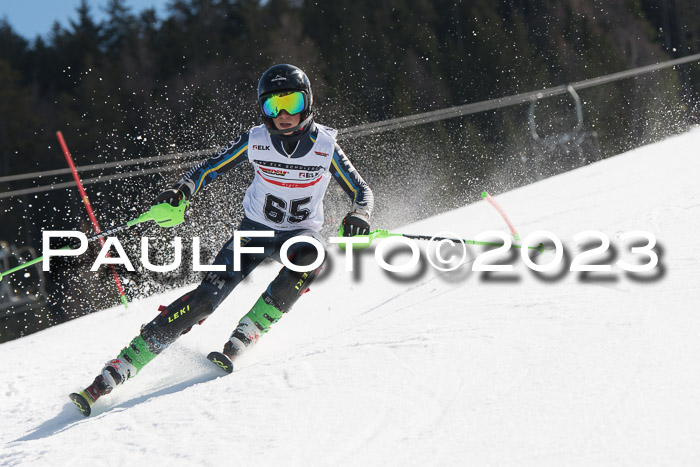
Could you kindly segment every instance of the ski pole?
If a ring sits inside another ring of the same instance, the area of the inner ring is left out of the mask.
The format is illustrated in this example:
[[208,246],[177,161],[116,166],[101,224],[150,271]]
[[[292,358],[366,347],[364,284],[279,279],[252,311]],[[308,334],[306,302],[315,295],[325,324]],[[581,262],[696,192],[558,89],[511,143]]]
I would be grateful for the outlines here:
[[[428,240],[432,239],[434,240],[441,241],[446,240],[456,242],[462,242],[466,244],[474,245],[487,246],[502,246],[505,244],[501,243],[479,241],[464,239],[460,239],[444,237],[432,237],[424,235],[420,235],[400,234],[407,238],[422,240]],[[544,251],[544,246],[541,242],[538,246],[529,246],[526,248],[536,250],[540,252]],[[511,244],[511,248],[524,248],[519,244]]]
[[[100,239],[146,221],[153,220],[153,216],[150,210],[149,211],[136,218],[107,230],[101,232],[92,236],[86,238],[88,242]],[[0,282],[4,276],[26,268],[43,261],[43,255],[6,271],[0,273]],[[73,249],[74,241],[60,248],[61,249]]]
[[[167,228],[176,226],[184,222],[184,214],[189,205],[189,201],[183,199],[178,206],[173,206],[167,203],[163,203],[154,205],[145,213],[136,218],[117,226],[86,238],[88,242],[100,239],[138,224],[153,220],[161,227]],[[42,256],[29,261],[9,270],[4,272],[0,272],[0,282],[2,277],[35,264],[43,260],[43,254]],[[61,249],[70,249],[74,246],[74,241],[60,248]]]
[[[502,246],[505,244],[501,243],[480,241],[443,237],[436,237],[424,235],[403,234],[399,233],[392,233],[386,230],[378,229],[367,235],[357,235],[351,238],[366,238],[366,243],[356,244],[353,245],[353,249],[361,249],[369,247],[374,240],[377,239],[386,238],[394,236],[402,236],[406,238],[418,240],[433,240],[442,241],[446,240],[456,242],[460,242],[471,245],[488,246]],[[530,249],[536,250],[540,252],[544,251],[544,244],[540,243],[539,245],[526,247]],[[522,245],[512,243],[511,248],[522,248]],[[347,245],[344,243],[338,243],[339,247],[344,250]]]

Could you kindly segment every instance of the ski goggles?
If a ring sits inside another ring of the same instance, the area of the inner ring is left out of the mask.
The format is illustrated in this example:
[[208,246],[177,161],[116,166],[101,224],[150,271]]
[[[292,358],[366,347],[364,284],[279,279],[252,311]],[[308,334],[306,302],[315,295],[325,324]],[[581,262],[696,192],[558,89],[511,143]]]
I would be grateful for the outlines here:
[[283,109],[292,116],[301,112],[306,108],[304,94],[299,91],[276,93],[263,97],[262,110],[265,116],[273,118],[276,118]]

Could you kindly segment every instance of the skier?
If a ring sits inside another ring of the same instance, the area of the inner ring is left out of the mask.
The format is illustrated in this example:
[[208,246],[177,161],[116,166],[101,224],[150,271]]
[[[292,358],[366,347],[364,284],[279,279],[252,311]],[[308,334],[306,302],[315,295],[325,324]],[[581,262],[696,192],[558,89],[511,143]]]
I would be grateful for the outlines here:
[[[229,239],[212,264],[225,266],[225,271],[208,273],[197,288],[185,294],[166,307],[161,305],[158,316],[142,327],[140,333],[113,360],[109,361],[90,386],[71,398],[85,415],[89,415],[91,405],[100,397],[131,378],[180,336],[211,314],[246,276],[268,257],[280,261],[280,247],[290,238],[303,235],[322,240],[319,234],[323,221],[323,198],[332,175],[353,201],[352,209],[342,221],[341,228],[344,236],[368,234],[373,206],[373,193],[335,141],[336,131],[314,122],[313,96],[309,80],[303,71],[293,65],[279,64],[268,69],[259,80],[257,94],[263,124],[250,129],[231,141],[225,149],[189,170],[180,180],[155,199],[154,206],[164,204],[180,207],[220,175],[247,161],[254,166],[254,179],[246,191],[243,203],[245,215],[238,227],[240,231],[274,230],[274,237],[242,237],[240,247],[264,247],[264,253],[242,254],[240,271],[233,270],[234,238]],[[252,344],[289,310],[309,287],[322,265],[309,272],[296,272],[284,266],[247,314],[243,316],[223,348],[223,357],[215,362],[230,371],[230,361]],[[311,265],[317,258],[316,247],[301,241],[288,248],[288,256],[298,266]]]

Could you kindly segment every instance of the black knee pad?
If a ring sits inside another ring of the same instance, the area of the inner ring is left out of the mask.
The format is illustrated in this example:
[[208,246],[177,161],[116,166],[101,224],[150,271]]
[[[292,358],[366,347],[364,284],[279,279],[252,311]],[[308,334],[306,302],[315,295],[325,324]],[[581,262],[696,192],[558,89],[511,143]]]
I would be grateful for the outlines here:
[[142,327],[141,334],[152,352],[159,353],[181,335],[185,333],[195,324],[200,323],[213,312],[212,302],[208,294],[202,287],[198,288],[182,296],[168,306],[160,308],[160,314],[151,321]]

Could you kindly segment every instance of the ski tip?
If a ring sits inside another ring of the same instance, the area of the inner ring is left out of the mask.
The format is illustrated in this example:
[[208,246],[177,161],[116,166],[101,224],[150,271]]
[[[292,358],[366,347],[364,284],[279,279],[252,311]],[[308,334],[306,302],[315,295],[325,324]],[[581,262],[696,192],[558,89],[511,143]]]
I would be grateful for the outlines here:
[[211,352],[207,355],[207,359],[216,365],[228,374],[233,373],[233,365],[231,361],[228,357],[223,354],[219,352]]
[[73,393],[69,395],[69,397],[73,403],[83,416],[88,417],[91,413],[91,407],[87,399],[82,395],[77,393]]

